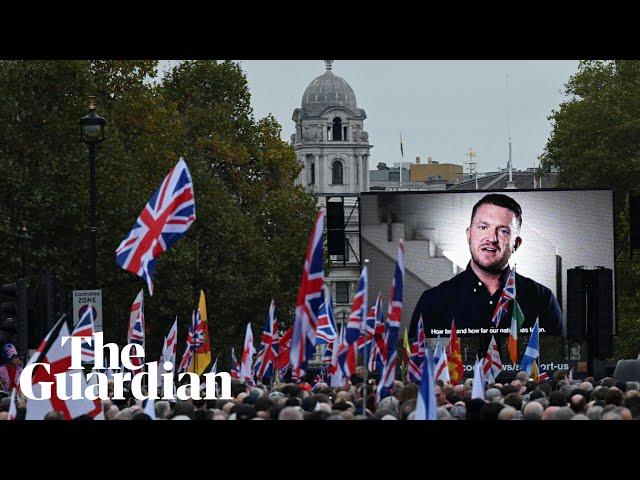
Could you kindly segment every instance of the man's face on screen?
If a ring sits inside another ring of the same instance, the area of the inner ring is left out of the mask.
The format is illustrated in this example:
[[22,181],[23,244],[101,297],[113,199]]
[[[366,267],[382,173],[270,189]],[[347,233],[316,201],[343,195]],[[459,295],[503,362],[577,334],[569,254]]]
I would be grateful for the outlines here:
[[483,204],[478,208],[470,226],[467,230],[467,235],[472,261],[479,268],[489,273],[499,273],[505,268],[513,252],[518,248],[521,243],[515,214],[509,209],[490,204]]

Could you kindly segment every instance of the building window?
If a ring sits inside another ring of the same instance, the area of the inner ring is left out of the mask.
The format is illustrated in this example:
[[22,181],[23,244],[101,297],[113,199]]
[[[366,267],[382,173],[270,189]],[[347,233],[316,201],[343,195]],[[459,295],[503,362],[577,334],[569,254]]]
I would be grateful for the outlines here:
[[315,164],[312,162],[310,165],[310,185],[315,185]]
[[339,184],[343,184],[343,167],[342,162],[336,160],[336,161],[333,162],[332,167],[332,184],[336,185]]
[[336,116],[333,120],[333,140],[336,141],[341,141],[342,139],[342,122],[340,118]]
[[348,127],[349,126],[345,125],[343,127],[343,134],[342,136],[344,141],[348,141]]
[[335,300],[337,304],[349,304],[349,282],[335,282]]

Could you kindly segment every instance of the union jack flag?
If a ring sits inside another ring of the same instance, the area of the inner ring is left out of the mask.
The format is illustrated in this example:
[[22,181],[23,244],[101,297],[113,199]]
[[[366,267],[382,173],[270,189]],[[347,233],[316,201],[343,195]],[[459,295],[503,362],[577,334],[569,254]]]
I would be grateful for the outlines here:
[[[144,302],[143,296],[143,292],[142,288],[133,303],[130,310],[130,315],[129,326],[127,336],[127,342],[131,344],[141,345],[144,350],[145,342]],[[144,365],[144,358],[136,357],[131,356],[131,363],[136,366],[136,371]]]
[[275,369],[281,371],[282,375],[288,367],[290,359],[290,355],[292,336],[293,327],[290,327],[280,338],[278,342],[278,354],[275,361]]
[[[371,352],[371,343],[374,337],[377,313],[378,306],[376,302],[369,310],[367,314],[363,334],[358,339],[358,350],[363,350],[364,363],[369,367]],[[383,321],[382,313],[380,311],[381,318]]]
[[343,386],[345,382],[343,378],[342,369],[339,364],[340,362],[338,356],[340,350],[340,346],[344,344],[344,337],[345,331],[343,327],[341,326],[339,334],[335,338],[331,349],[332,351],[331,362],[327,370],[330,377],[330,386],[333,388]]
[[81,316],[72,333],[72,336],[81,337],[91,337],[88,342],[86,338],[82,340],[81,349],[82,354],[81,359],[81,363],[93,363],[95,358],[94,347],[94,340],[93,336],[95,331],[94,326],[93,305],[86,305],[87,308],[85,308]]
[[[369,360],[368,367],[369,371],[377,371],[382,369],[384,364],[386,353],[386,346],[384,338],[384,313],[382,307],[382,295],[379,293],[374,306],[372,307],[374,320],[373,335],[373,342],[371,350],[369,354]],[[369,319],[367,319],[367,328],[369,328]]]
[[407,372],[409,381],[413,383],[420,383],[422,376],[422,364],[424,360],[426,348],[425,347],[425,335],[422,316],[420,315],[417,328],[417,340],[412,345],[412,354],[409,359]]
[[333,341],[336,335],[336,327],[332,303],[332,298],[325,288],[325,300],[320,307],[319,311],[318,324],[316,332],[316,345],[328,344],[330,345]]
[[195,316],[192,316],[192,320],[189,326],[187,339],[186,341],[185,350],[182,357],[179,368],[178,373],[182,373],[188,371],[193,359],[194,354],[196,349],[194,346],[195,340],[197,336],[196,331],[197,326],[197,322]]
[[304,267],[303,275],[296,302],[295,319],[293,328],[290,359],[293,370],[293,379],[300,380],[304,374],[307,362],[315,352],[315,337],[320,305],[323,300],[324,275],[323,268],[323,246],[322,242],[324,210],[321,210],[318,214],[308,247]]
[[269,382],[273,376],[274,370],[273,366],[278,354],[278,337],[277,322],[275,302],[272,300],[270,305],[269,312],[263,330],[261,338],[261,348],[256,359],[256,363],[254,368],[256,379]]
[[196,218],[193,184],[185,161],[181,158],[176,165],[165,178],[160,186],[153,195],[134,224],[131,231],[116,250],[116,260],[119,266],[145,279],[151,296],[153,292],[153,276],[155,271],[156,259],[182,237]]
[[357,344],[356,342],[349,344],[346,338],[346,334],[347,328],[344,328],[343,337],[342,341],[339,343],[338,352],[338,363],[345,381],[350,379],[351,375],[355,373],[357,357]]
[[328,344],[324,351],[323,355],[321,359],[322,364],[330,364],[333,355],[333,351],[334,343],[336,342],[332,342]]
[[205,341],[205,331],[204,333],[205,326],[203,322],[199,311],[193,311],[192,314],[192,329],[190,329],[190,341],[191,349],[195,352],[203,346]]
[[182,373],[187,371],[191,363],[193,356],[193,352],[190,343],[188,339],[186,342],[185,348],[179,367],[178,373]]
[[506,314],[508,310],[509,301],[516,299],[516,279],[515,275],[516,271],[515,265],[510,271],[508,277],[493,314],[492,320],[492,324],[494,327],[498,327],[502,319]]
[[352,303],[346,330],[346,340],[349,345],[354,343],[360,338],[363,328],[363,324],[366,320],[367,308],[367,266],[365,265],[362,270],[358,283],[357,290]]
[[11,344],[12,343],[8,343],[4,345],[5,354],[5,358],[10,359],[14,357],[14,356],[18,356],[18,353],[16,348],[15,345]]
[[397,348],[403,305],[402,301],[403,295],[404,273],[404,243],[402,239],[399,242],[398,254],[394,274],[388,309],[387,324],[387,328],[385,342],[387,349],[387,354],[380,383],[378,384],[376,395],[378,401],[386,396],[390,395],[390,390],[396,377],[397,359]]
[[231,356],[232,364],[231,369],[229,373],[232,378],[238,379],[240,375],[239,369],[239,365],[235,355],[234,349],[232,346],[231,351]]

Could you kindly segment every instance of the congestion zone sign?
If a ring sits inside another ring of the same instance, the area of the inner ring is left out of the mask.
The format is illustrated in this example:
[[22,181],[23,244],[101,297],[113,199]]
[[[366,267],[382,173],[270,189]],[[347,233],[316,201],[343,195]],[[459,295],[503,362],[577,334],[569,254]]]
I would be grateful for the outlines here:
[[98,332],[102,331],[102,294],[101,290],[75,290],[73,293],[73,320],[74,326],[77,324],[80,318],[88,308],[92,308],[94,321],[95,331]]

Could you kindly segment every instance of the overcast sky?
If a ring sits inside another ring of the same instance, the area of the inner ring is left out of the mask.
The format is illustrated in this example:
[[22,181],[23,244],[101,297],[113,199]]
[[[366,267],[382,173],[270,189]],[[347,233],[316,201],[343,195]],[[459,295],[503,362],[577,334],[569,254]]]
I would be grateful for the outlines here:
[[[400,161],[400,134],[403,139],[404,161],[412,161],[419,155],[425,163],[428,156],[442,163],[464,164],[469,147],[477,152],[478,170],[483,173],[506,165],[508,157],[508,138],[507,117],[512,141],[513,168],[524,169],[536,165],[551,131],[551,124],[547,117],[565,100],[564,85],[577,70],[578,62],[574,61],[361,61],[339,60],[333,63],[333,72],[347,81],[355,92],[358,107],[366,111],[365,127],[372,145],[370,168],[374,169],[378,162],[390,164]],[[310,82],[326,70],[322,60],[301,61],[285,60],[242,60],[241,65],[247,76],[255,115],[258,119],[271,112],[283,127],[283,139],[288,141],[294,130],[293,109],[300,106],[302,95]]]

